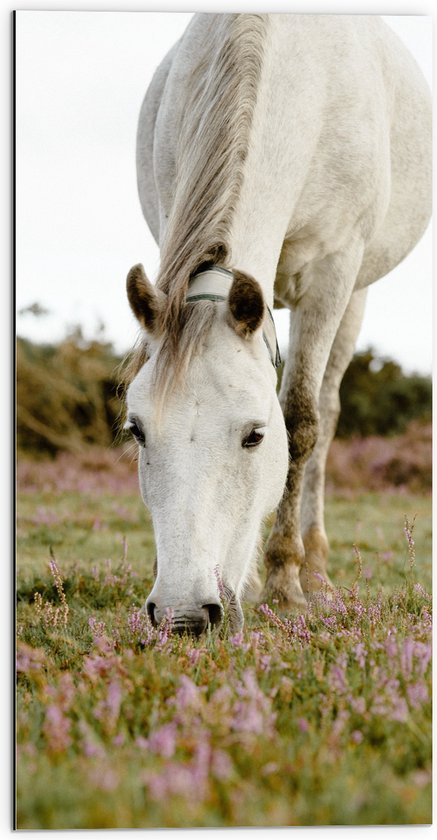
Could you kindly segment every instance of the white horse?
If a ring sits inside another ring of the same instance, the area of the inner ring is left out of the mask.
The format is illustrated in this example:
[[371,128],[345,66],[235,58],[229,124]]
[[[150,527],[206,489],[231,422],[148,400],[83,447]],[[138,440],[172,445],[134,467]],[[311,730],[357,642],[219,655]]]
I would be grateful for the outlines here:
[[[329,582],[323,505],[325,461],[339,412],[339,385],[351,357],[362,318],[367,286],[394,268],[411,250],[424,231],[430,216],[431,119],[429,90],[414,60],[388,26],[374,16],[198,14],[156,71],[141,109],[137,141],[137,167],[140,198],[144,215],[160,246],[161,262],[156,288],[148,281],[140,264],[130,270],[127,283],[129,303],[143,329],[141,345],[133,360],[126,424],[139,443],[139,480],[144,501],[151,511],[157,547],[157,575],[147,605],[152,622],[159,623],[170,608],[176,630],[186,629],[196,634],[222,620],[224,598],[229,601],[234,628],[242,625],[240,599],[245,586],[255,574],[262,520],[279,505],[265,555],[267,577],[262,598],[276,600],[280,607],[305,609],[308,597]],[[270,311],[274,304],[290,308],[290,340],[280,396],[276,397],[276,346]]]

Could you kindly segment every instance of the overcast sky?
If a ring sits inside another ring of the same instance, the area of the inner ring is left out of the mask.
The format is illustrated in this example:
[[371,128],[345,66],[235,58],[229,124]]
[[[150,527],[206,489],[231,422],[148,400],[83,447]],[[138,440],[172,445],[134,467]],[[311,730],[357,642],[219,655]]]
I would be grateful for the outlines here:
[[[171,45],[181,35],[192,15],[184,13],[120,12],[29,12],[17,13],[17,309],[39,302],[51,312],[41,319],[28,315],[18,317],[18,333],[38,340],[53,341],[62,337],[69,326],[80,323],[86,335],[94,335],[101,320],[117,350],[124,353],[132,344],[138,331],[125,297],[125,277],[132,264],[142,261],[150,277],[155,280],[159,261],[158,250],[142,216],[137,196],[135,166],[135,135],[139,108],[152,74]],[[398,359],[406,369],[430,373],[432,353],[431,230],[399,268],[370,288],[367,310],[358,347],[374,346],[379,353]],[[431,86],[432,26],[431,17],[393,16],[385,18],[413,53]],[[280,343],[283,347],[287,336],[287,312],[276,313]]]

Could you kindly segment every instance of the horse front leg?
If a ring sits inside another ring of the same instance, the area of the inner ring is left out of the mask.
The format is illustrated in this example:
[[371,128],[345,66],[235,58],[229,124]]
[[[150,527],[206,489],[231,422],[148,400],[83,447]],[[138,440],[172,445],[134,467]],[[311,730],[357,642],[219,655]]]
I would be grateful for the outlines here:
[[329,357],[320,393],[319,406],[320,421],[318,437],[314,448],[305,466],[301,507],[301,523],[305,555],[300,571],[300,580],[303,591],[307,598],[325,587],[330,588],[332,585],[327,572],[329,545],[324,522],[324,501],[326,460],[336,428],[340,411],[339,391],[342,379],[352,357],[362,321],[367,293],[367,288],[353,293],[337,332]]
[[289,349],[281,387],[280,397],[289,439],[289,468],[285,489],[265,551],[266,579],[262,598],[278,604],[280,608],[306,609],[307,603],[301,582],[300,573],[306,556],[301,527],[301,503],[305,466],[317,442],[319,429],[319,395],[331,348],[339,326],[351,296],[357,273],[362,260],[363,246],[358,240],[348,251],[329,256],[308,269],[307,292],[291,312]]

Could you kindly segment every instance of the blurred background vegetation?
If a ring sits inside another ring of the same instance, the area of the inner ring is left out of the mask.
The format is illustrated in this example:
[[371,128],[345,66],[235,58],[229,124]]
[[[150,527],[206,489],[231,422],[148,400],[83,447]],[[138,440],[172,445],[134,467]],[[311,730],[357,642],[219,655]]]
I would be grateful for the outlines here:
[[[77,326],[58,344],[37,344],[23,338],[17,339],[17,437],[18,449],[29,454],[54,455],[61,451],[81,453],[91,445],[110,448],[120,436],[119,420],[123,411],[120,366],[122,359],[115,354],[111,344],[102,337],[86,340]],[[414,374],[407,375],[395,361],[377,357],[371,348],[355,355],[345,375],[340,392],[342,408],[337,431],[337,438],[362,438],[374,435],[391,436],[404,432],[412,420],[429,423],[431,418],[432,384],[430,378]]]

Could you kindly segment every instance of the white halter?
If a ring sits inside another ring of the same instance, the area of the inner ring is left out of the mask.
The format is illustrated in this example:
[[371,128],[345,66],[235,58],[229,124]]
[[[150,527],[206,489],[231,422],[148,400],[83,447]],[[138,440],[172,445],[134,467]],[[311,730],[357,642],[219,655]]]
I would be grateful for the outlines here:
[[[201,300],[223,301],[227,299],[234,277],[233,272],[222,267],[216,266],[212,266],[200,271],[191,278],[189,291],[186,298],[187,302],[193,302]],[[263,338],[268,350],[273,365],[277,368],[281,364],[281,360],[273,317],[270,309],[266,305],[266,314],[264,319],[263,332]]]

